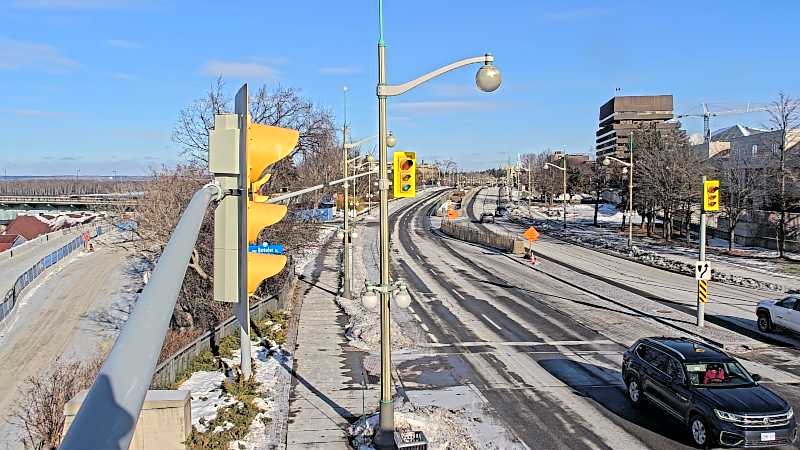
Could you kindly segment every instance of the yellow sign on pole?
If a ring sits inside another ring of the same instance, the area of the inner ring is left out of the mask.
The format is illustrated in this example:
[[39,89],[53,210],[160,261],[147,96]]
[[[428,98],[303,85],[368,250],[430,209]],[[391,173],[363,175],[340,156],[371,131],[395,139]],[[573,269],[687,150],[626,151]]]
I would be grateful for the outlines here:
[[698,302],[705,304],[708,299],[708,280],[698,280]]
[[720,207],[720,184],[719,180],[708,180],[704,182],[703,199],[703,207],[705,212],[712,212],[719,211]]

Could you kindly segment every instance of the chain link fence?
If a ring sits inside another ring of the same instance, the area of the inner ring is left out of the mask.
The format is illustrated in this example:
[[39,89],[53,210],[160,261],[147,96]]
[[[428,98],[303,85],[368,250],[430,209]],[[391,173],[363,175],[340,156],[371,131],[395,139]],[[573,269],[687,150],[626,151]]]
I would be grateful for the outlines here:
[[[62,247],[44,257],[17,278],[12,288],[6,292],[0,304],[0,322],[2,322],[12,311],[25,288],[31,284],[34,280],[46,270],[63,259],[77,249],[83,247],[83,236],[79,236],[74,239]],[[98,226],[91,231],[91,237],[99,236],[103,232],[101,226]]]

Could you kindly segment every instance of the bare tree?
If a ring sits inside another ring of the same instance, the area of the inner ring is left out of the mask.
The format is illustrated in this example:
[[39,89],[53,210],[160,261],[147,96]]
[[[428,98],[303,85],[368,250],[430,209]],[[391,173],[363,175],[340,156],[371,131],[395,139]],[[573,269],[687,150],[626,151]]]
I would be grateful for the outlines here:
[[28,378],[21,387],[19,397],[12,408],[8,420],[20,430],[19,439],[26,448],[41,450],[58,448],[62,437],[65,419],[64,414],[64,406],[82,390],[91,386],[105,357],[96,357],[86,362],[66,361],[57,356],[46,373]]
[[661,211],[663,219],[663,238],[669,242],[672,237],[672,223],[675,212],[679,211],[682,204],[695,198],[697,192],[701,174],[701,163],[690,147],[685,133],[678,129],[660,129],[653,126],[643,127],[641,132],[637,134],[639,141],[635,175],[637,181],[639,201]]
[[209,130],[214,126],[214,115],[229,112],[231,99],[224,94],[225,85],[222,77],[217,77],[204,97],[195,101],[189,106],[180,111],[177,125],[174,128],[172,138],[175,143],[182,147],[181,155],[187,157],[190,161],[199,162],[201,166],[208,166],[208,152]]
[[761,187],[761,178],[757,175],[757,170],[750,161],[742,158],[736,158],[732,155],[718,163],[717,172],[721,185],[721,217],[726,219],[728,223],[729,252],[733,250],[735,243],[735,230],[737,225],[747,212],[752,210],[754,200]]
[[800,127],[800,102],[781,92],[776,100],[772,102],[769,108],[770,124],[779,131],[778,149],[777,153],[778,163],[776,179],[777,183],[776,202],[778,217],[776,224],[777,247],[780,258],[785,258],[785,244],[787,232],[787,210],[789,206],[789,199],[787,193],[787,182],[788,174],[787,167],[788,135],[791,130]]

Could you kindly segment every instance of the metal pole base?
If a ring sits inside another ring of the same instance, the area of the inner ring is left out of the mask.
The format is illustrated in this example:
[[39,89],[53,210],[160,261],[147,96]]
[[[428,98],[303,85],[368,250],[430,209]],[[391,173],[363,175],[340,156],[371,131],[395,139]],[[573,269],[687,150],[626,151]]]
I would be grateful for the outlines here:
[[380,407],[380,414],[379,427],[373,440],[373,446],[379,450],[392,450],[396,449],[394,438],[394,416],[393,401],[388,402],[381,402]]

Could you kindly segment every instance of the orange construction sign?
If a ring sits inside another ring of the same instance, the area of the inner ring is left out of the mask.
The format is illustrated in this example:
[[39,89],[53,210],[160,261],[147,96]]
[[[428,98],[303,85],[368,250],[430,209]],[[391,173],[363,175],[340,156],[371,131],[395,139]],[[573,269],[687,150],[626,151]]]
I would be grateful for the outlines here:
[[447,218],[450,219],[455,219],[458,217],[458,213],[454,210],[453,209],[449,209],[447,213]]
[[539,235],[538,231],[532,226],[526,230],[523,234],[523,235],[526,239],[530,241],[534,241],[538,239]]

